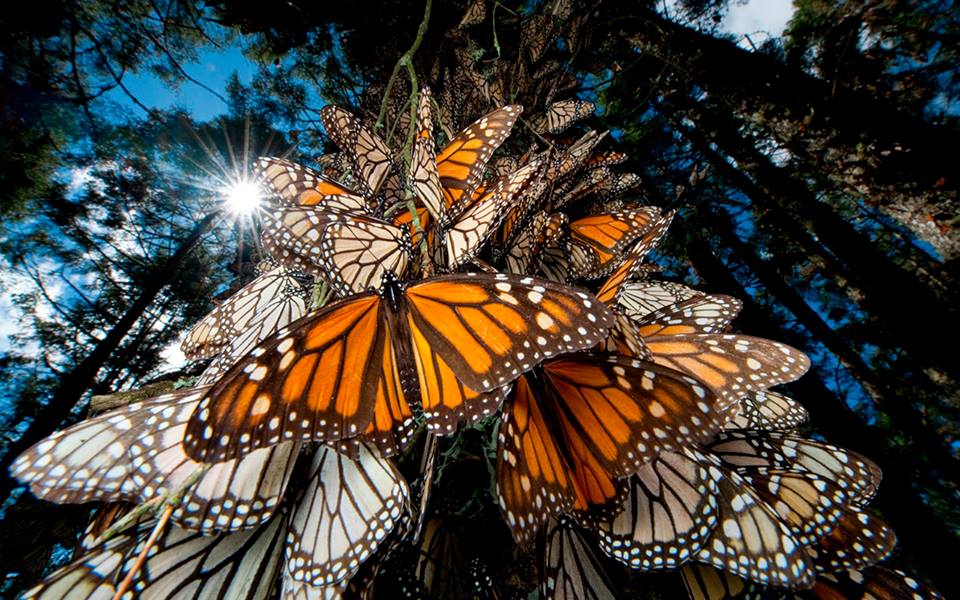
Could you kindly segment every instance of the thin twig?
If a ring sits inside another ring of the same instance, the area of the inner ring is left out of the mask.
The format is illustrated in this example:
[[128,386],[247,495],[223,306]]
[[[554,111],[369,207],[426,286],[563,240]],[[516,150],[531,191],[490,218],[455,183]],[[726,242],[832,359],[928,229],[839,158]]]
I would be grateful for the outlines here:
[[420,24],[415,38],[410,48],[399,58],[392,71],[385,90],[380,109],[374,128],[375,131],[382,128],[386,115],[387,109],[395,82],[401,68],[405,66],[407,62],[411,61],[413,56],[418,49],[427,30],[432,8],[432,0],[426,0],[424,14],[423,18]]
[[174,506],[170,505],[164,511],[146,542],[135,563],[124,579],[119,585],[116,592],[113,597],[113,600],[120,600],[126,593],[129,589],[136,575],[141,569],[146,561],[150,550],[154,545],[166,526],[174,510]]

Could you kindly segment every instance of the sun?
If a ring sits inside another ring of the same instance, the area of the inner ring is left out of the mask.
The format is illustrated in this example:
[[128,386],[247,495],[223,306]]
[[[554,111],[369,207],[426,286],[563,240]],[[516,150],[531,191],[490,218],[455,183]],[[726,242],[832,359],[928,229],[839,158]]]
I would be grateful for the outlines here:
[[230,211],[240,215],[250,214],[258,208],[262,199],[262,194],[258,185],[252,181],[238,180],[224,187],[225,204]]

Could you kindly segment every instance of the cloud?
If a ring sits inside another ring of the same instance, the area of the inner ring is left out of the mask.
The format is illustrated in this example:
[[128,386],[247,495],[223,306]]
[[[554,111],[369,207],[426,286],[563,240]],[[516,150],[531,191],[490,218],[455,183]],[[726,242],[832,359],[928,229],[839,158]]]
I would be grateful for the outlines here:
[[744,4],[730,3],[729,11],[721,26],[723,30],[736,35],[751,34],[758,32],[766,32],[775,37],[781,36],[794,12],[792,0],[750,0]]

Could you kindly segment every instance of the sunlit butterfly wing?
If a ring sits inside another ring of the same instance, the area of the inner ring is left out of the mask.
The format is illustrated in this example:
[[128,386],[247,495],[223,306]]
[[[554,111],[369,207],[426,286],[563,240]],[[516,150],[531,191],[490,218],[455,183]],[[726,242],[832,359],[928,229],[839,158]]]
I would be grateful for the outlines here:
[[755,582],[781,587],[800,588],[808,587],[814,581],[814,570],[804,548],[792,535],[789,529],[767,505],[758,498],[750,485],[734,472],[726,469],[718,483],[718,522],[708,538],[697,552],[696,559]]
[[887,558],[896,546],[896,536],[887,524],[877,516],[854,506],[848,506],[832,531],[827,535],[819,539],[816,545],[807,549],[817,570],[822,573],[835,573],[840,571],[854,569],[859,570],[873,565]]
[[438,220],[442,218],[446,210],[437,167],[436,148],[432,132],[433,126],[430,110],[431,98],[428,89],[423,89],[419,97],[417,134],[414,144],[409,176],[413,191],[433,217]]
[[489,391],[508,383],[544,359],[563,352],[573,352],[591,347],[604,337],[613,320],[613,315],[590,295],[545,281],[502,274],[492,275],[469,274],[465,276],[441,276],[408,286],[405,293],[408,321],[422,334],[425,345],[416,344],[412,349],[423,363],[430,362],[432,353],[443,357],[457,378],[467,386],[478,392]]
[[375,196],[393,168],[391,152],[383,140],[348,112],[338,107],[330,105],[321,109],[321,119],[327,132],[339,147],[350,157],[355,177],[370,197]]
[[369,207],[366,200],[350,189],[307,167],[285,159],[266,157],[258,159],[255,174],[280,201],[281,206],[289,207],[304,206],[332,207],[347,210],[366,211]]
[[639,334],[645,338],[666,335],[679,335],[703,333],[720,333],[726,331],[742,307],[742,302],[730,296],[710,294],[690,299],[661,309],[638,320]]
[[729,465],[740,470],[761,467],[771,467],[812,472],[838,484],[847,494],[850,499],[864,505],[870,501],[878,488],[882,475],[879,467],[867,458],[852,451],[828,444],[784,433],[772,432],[725,431],[718,435],[716,440],[708,446],[710,451]]
[[703,293],[683,285],[671,282],[653,281],[624,281],[620,286],[618,298],[618,305],[632,318],[639,319],[664,307],[703,295]]
[[339,454],[331,448],[322,447],[314,453],[310,468],[310,479],[291,517],[285,545],[286,570],[292,579],[314,585],[329,585],[348,578],[379,546],[396,525],[402,513],[406,510],[409,494],[405,480],[390,462],[382,458],[374,451],[361,447],[357,462]]
[[644,339],[656,363],[681,371],[699,380],[724,399],[724,408],[732,405],[744,395],[795,380],[806,372],[810,364],[809,358],[801,352],[785,344],[751,336],[720,334],[697,334],[693,335],[657,336]]
[[779,393],[768,391],[759,391],[746,395],[740,399],[737,409],[726,425],[725,429],[739,429],[777,431],[794,429],[809,420],[809,414],[803,406],[796,401]]
[[501,179],[481,198],[468,206],[445,231],[444,238],[446,265],[452,269],[462,264],[471,258],[480,250],[482,245],[499,225],[505,215],[506,210],[514,200],[515,194],[526,185],[529,180],[539,169],[539,164],[535,162],[523,167],[509,176]]
[[[173,527],[161,537],[132,581],[128,595],[145,600],[165,600],[173,598],[208,599],[218,598],[231,599],[264,600],[270,597],[280,562],[282,542],[287,520],[286,515],[282,514],[255,530],[209,536]],[[40,584],[24,593],[22,598],[33,600],[106,600],[114,597],[117,587],[133,567],[155,522],[149,521],[131,531],[125,532],[50,575]]]
[[235,338],[251,329],[263,331],[273,331],[302,316],[306,309],[303,289],[299,282],[280,266],[258,277],[222,303],[198,323],[187,335],[181,344],[181,349],[189,359],[207,358],[215,356],[232,344]]
[[271,213],[266,222],[263,245],[281,262],[328,279],[336,294],[344,296],[382,287],[386,275],[398,276],[404,273],[410,260],[410,243],[406,230],[385,221],[351,213],[305,209],[286,209]]
[[383,354],[393,351],[391,340],[392,331],[385,323],[384,309],[379,294],[367,293],[329,305],[294,323],[274,337],[257,346],[250,355],[236,364],[205,395],[188,424],[183,444],[189,456],[206,461],[221,460],[284,441],[304,440],[329,441],[357,436],[368,427],[383,389],[400,387],[398,373],[385,370],[387,365],[396,365],[395,359],[387,360]]
[[700,547],[717,522],[717,505],[718,483],[722,476],[721,471],[692,449],[677,453],[664,453],[642,467],[630,480],[629,492],[622,512],[609,522],[600,522],[598,531],[601,549],[609,555],[635,569],[649,570],[674,568],[695,556]]
[[556,525],[548,535],[544,558],[544,565],[541,586],[541,593],[544,598],[551,600],[615,600],[614,587],[594,549],[575,526],[565,521]]
[[609,272],[612,273],[597,293],[600,300],[612,307],[618,304],[624,288],[631,280],[640,276],[644,271],[644,261],[647,255],[659,242],[665,234],[672,220],[674,212],[670,211],[659,217],[633,245],[619,264],[617,260],[605,259],[609,262],[604,263],[603,257],[608,255],[598,253],[595,264],[583,271],[587,277],[601,276]]
[[[173,522],[185,528],[207,532],[250,528],[260,524],[272,515],[286,488],[298,451],[294,444],[288,443],[250,453],[241,459],[213,464],[202,472],[204,466],[186,457],[181,444],[186,423],[206,389],[195,389],[166,394],[89,419],[45,439],[22,454],[10,468],[13,475],[30,486],[35,495],[46,500],[62,503],[129,500],[137,503],[156,500],[174,492],[182,493],[182,500],[172,515]],[[203,474],[194,483],[190,483],[199,471]]]
[[487,163],[493,153],[509,135],[522,110],[521,106],[506,106],[482,117],[457,135],[437,156],[437,169],[444,196],[444,201],[446,209],[444,222],[462,211],[463,205],[471,199],[474,191],[481,181]]
[[832,600],[840,598],[855,600],[898,600],[902,599],[921,600],[943,600],[943,596],[934,589],[902,571],[881,566],[822,575],[810,591],[804,593],[803,597],[822,600]]

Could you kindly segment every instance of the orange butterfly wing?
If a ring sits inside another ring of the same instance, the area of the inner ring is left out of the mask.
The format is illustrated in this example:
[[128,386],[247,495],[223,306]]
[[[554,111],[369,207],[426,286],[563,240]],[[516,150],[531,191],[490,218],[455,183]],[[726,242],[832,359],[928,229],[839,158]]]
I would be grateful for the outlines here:
[[474,191],[481,181],[486,164],[493,153],[509,135],[518,117],[522,111],[522,107],[510,105],[492,112],[476,121],[456,136],[436,157],[438,174],[443,192],[446,213],[459,211],[458,207],[472,198]]
[[714,334],[697,334],[695,335],[657,336],[644,339],[655,363],[680,371],[697,379],[724,399],[722,410],[735,403],[740,397],[797,379],[808,370],[810,362],[805,354],[785,344],[751,336]]
[[551,515],[571,510],[579,497],[569,462],[558,445],[541,409],[541,404],[531,387],[527,377],[518,378],[509,406],[502,414],[499,433],[496,478],[499,503],[515,537],[521,544],[531,540],[538,529],[545,524]]
[[592,347],[603,338],[614,320],[613,313],[588,294],[542,280],[497,274],[469,274],[437,277],[408,287],[405,294],[408,319],[423,336],[412,348],[422,365],[430,362],[434,353],[440,355],[460,381],[477,392],[490,391],[512,381],[544,359],[563,352],[574,352]]
[[679,373],[645,362],[619,357],[599,357],[579,356],[552,360],[544,364],[542,370],[558,409],[566,420],[564,430],[567,441],[576,440],[587,448],[605,470],[618,476],[629,475],[664,451],[677,451],[689,445],[709,440],[721,427],[721,415],[715,408],[716,398],[698,382]]
[[299,320],[253,350],[250,355],[233,366],[203,397],[188,424],[184,438],[184,447],[189,457],[206,462],[218,462],[287,440],[328,441],[357,436],[367,428],[384,391],[398,384],[395,373],[383,372],[394,363],[383,355],[389,351],[390,331],[382,325],[383,309],[380,297],[375,294],[364,294],[336,303]]
[[[427,428],[442,434],[454,433],[458,422],[462,421],[466,424],[470,424],[497,411],[509,391],[509,384],[486,392],[478,392],[462,383],[456,376],[441,355],[432,351],[414,352],[419,382],[420,396]],[[408,321],[414,347],[429,350],[429,345],[414,321],[411,317]]]
[[298,206],[312,206],[327,203],[330,196],[346,197],[358,205],[363,206],[365,201],[350,189],[304,166],[285,159],[265,157],[259,159],[255,174],[273,192],[280,198],[282,205],[291,207]]

